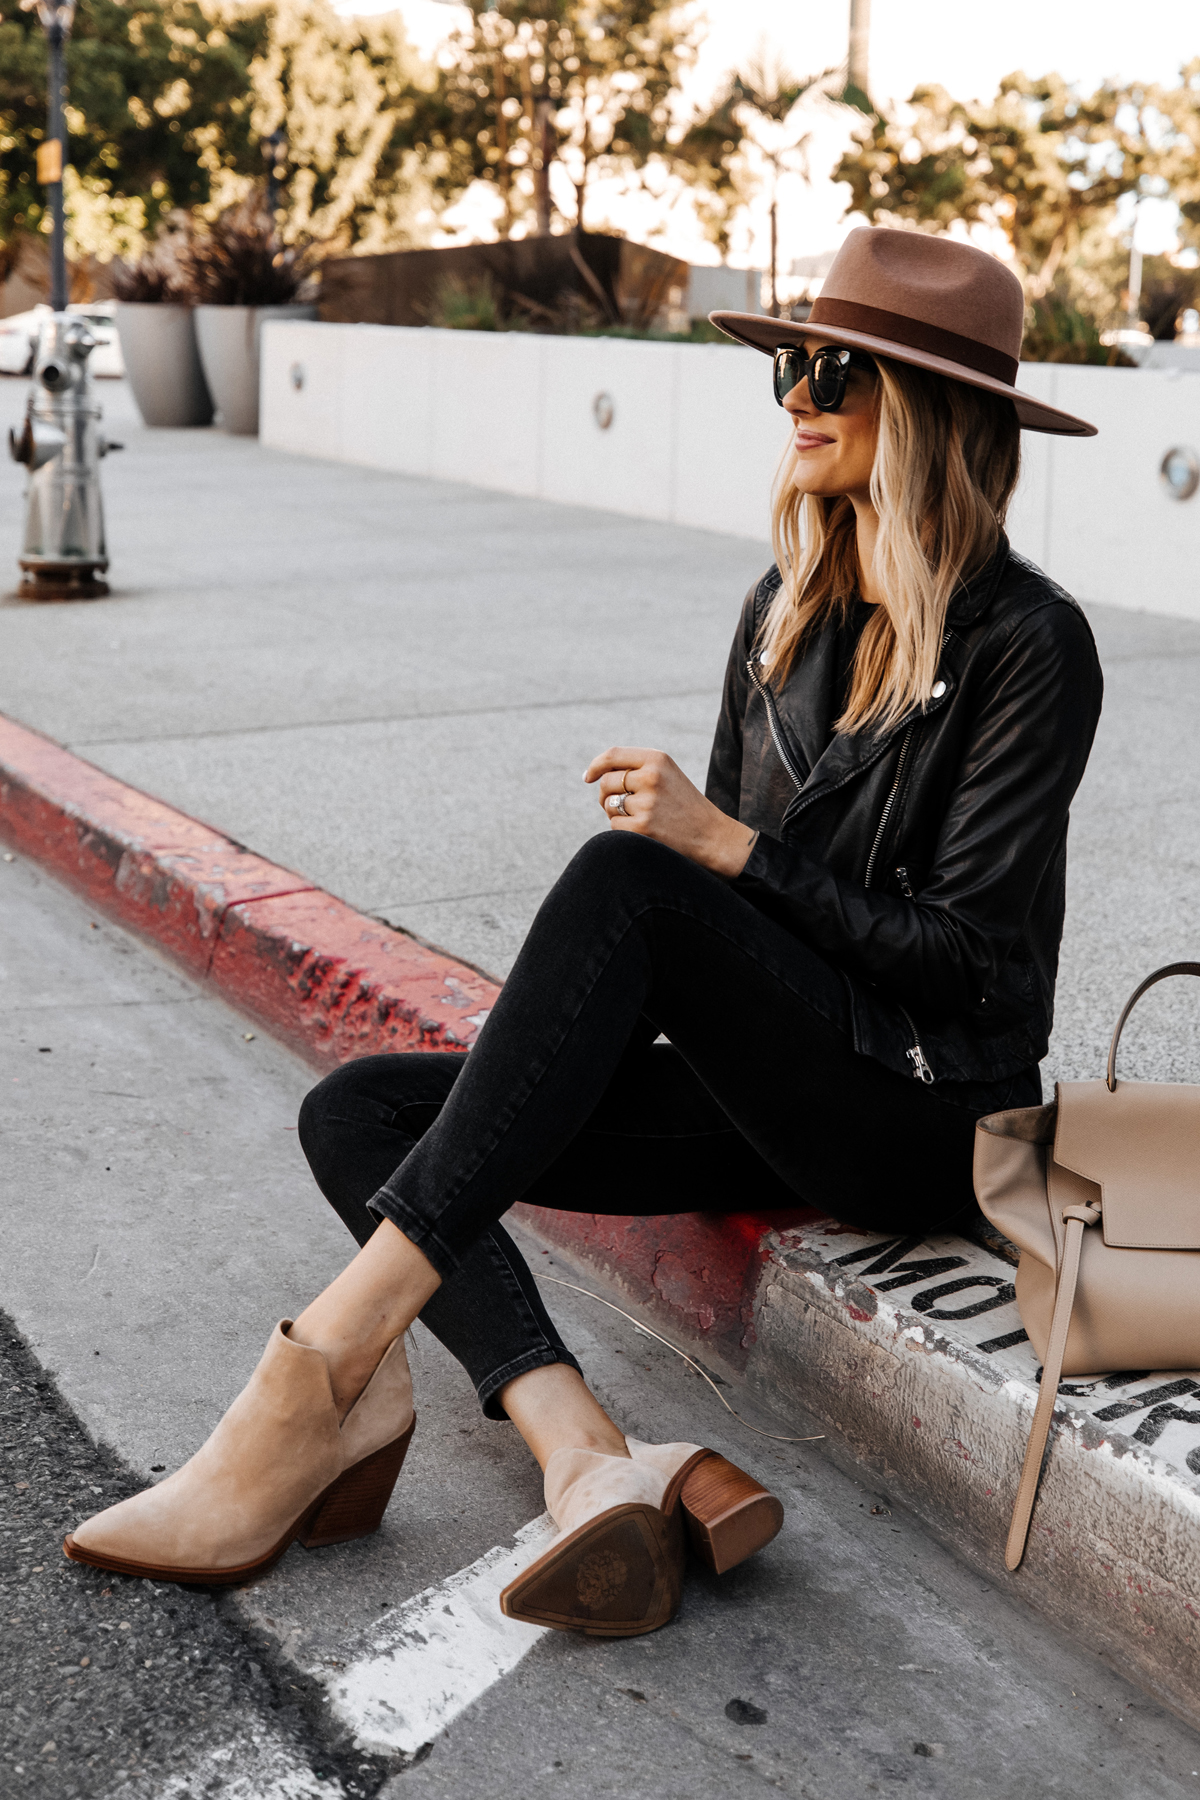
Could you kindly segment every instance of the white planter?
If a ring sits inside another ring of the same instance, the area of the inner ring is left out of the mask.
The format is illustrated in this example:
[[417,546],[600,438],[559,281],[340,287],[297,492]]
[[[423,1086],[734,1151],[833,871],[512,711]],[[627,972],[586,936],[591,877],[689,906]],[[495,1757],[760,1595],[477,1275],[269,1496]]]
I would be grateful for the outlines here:
[[191,306],[173,304],[118,302],[116,309],[116,324],[126,372],[145,425],[153,427],[208,426],[215,410],[200,362]]
[[317,318],[315,305],[295,305],[262,307],[201,305],[194,310],[201,363],[223,428],[232,434],[257,435],[259,419],[260,326],[268,319],[307,320]]

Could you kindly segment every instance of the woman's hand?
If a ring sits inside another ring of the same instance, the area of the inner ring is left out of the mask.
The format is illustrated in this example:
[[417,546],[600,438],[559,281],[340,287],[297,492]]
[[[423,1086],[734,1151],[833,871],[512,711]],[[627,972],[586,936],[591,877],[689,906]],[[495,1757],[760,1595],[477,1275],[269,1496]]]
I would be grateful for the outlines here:
[[[615,747],[595,758],[583,775],[586,783],[599,783],[599,799],[613,830],[640,833],[666,845],[720,876],[732,880],[742,871],[758,833],[724,814],[695,787],[669,755],[657,750]],[[623,798],[623,811],[616,810],[618,796]]]

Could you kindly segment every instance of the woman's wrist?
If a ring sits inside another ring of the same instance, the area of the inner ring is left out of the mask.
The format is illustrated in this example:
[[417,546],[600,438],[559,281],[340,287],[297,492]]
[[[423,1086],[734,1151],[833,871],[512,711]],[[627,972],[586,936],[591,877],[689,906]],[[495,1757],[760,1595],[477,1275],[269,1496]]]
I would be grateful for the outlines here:
[[715,873],[730,881],[741,875],[760,833],[735,820],[725,818],[724,825],[712,847],[713,853],[708,865]]

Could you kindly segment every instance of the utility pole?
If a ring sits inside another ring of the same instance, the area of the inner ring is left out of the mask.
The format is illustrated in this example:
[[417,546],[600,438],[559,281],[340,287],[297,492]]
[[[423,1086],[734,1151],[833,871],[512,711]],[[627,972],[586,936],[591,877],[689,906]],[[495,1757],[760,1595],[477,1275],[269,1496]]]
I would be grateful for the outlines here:
[[1143,254],[1137,242],[1140,195],[1135,197],[1130,244],[1130,260],[1128,286],[1127,328],[1134,331],[1140,323],[1141,297],[1143,270]]
[[538,235],[549,235],[551,228],[552,207],[550,183],[550,170],[557,148],[557,134],[554,103],[547,92],[537,95],[534,112],[534,133],[537,155],[534,171],[535,205]]
[[777,228],[777,199],[774,189],[774,181],[777,177],[777,169],[773,168],[773,189],[770,210],[770,299],[769,313],[772,318],[780,317],[777,284],[778,239]]
[[47,39],[49,61],[48,80],[48,135],[38,150],[37,180],[46,188],[52,224],[50,255],[51,292],[50,302],[53,313],[65,312],[69,298],[66,273],[63,181],[66,141],[64,117],[65,86],[65,47],[74,17],[75,0],[38,0],[38,15]]
[[847,85],[858,90],[864,98],[869,97],[868,76],[868,62],[871,0],[850,0],[849,45],[847,67]]
[[287,174],[287,161],[288,139],[285,131],[281,126],[266,137],[260,145],[267,168],[266,195],[266,210],[274,228],[277,224],[276,215],[281,206],[282,190]]

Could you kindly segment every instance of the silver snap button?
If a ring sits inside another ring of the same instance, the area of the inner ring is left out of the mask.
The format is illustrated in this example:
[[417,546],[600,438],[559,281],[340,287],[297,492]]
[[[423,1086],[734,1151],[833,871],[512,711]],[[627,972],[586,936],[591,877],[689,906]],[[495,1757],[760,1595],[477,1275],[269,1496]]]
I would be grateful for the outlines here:
[[943,680],[938,680],[933,686],[931,690],[931,698],[940,698],[946,693],[946,682]]

